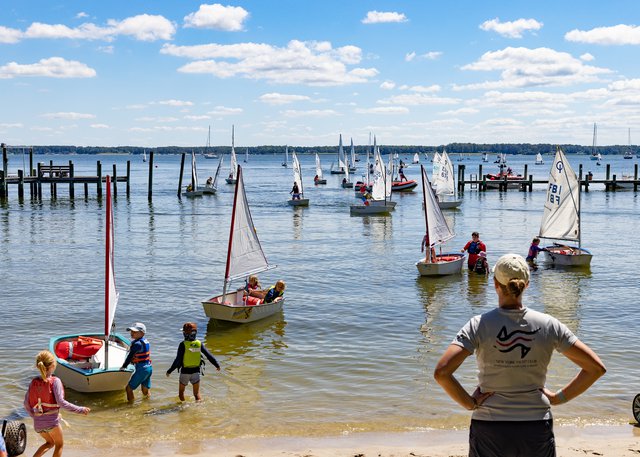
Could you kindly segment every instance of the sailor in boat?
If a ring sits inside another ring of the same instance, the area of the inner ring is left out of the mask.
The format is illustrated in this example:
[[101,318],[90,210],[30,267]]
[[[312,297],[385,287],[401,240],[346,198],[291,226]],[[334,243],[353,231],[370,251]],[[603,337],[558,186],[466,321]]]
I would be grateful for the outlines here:
[[297,182],[294,181],[292,189],[290,192],[291,195],[293,200],[300,200],[300,191]]
[[261,304],[263,296],[262,295],[261,286],[258,279],[257,275],[250,275],[247,279],[245,287],[238,290],[243,292],[243,300],[247,306],[253,306]]
[[206,186],[207,188],[211,188],[213,184],[213,178],[210,176],[207,180],[206,182]]
[[204,361],[203,356],[220,371],[220,365],[214,357],[201,342],[197,338],[197,324],[194,322],[188,322],[183,325],[182,329],[184,340],[178,345],[177,354],[171,366],[166,373],[167,378],[176,369],[180,371],[179,384],[179,397],[180,401],[185,401],[184,393],[187,385],[191,382],[193,390],[193,394],[196,402],[201,401],[200,388],[200,376],[204,369]]
[[482,251],[478,254],[478,258],[474,266],[473,271],[476,273],[484,275],[488,275],[489,271],[489,265],[486,256],[486,252]]
[[[424,262],[427,263],[434,263],[437,261],[435,247],[431,247],[429,251],[429,254],[425,256]],[[428,234],[425,234],[422,240],[421,247],[421,252],[425,252],[425,247],[429,246],[429,241]]]
[[543,251],[548,251],[548,249],[539,246],[540,242],[540,238],[535,237],[532,242],[529,248],[528,253],[526,260],[531,269],[537,270],[536,260],[539,253]]
[[53,375],[56,368],[56,360],[54,354],[48,351],[41,351],[36,357],[36,365],[41,375],[32,379],[25,396],[24,407],[29,416],[33,418],[35,430],[45,441],[35,453],[40,456],[53,447],[55,455],[61,455],[64,442],[61,424],[60,408],[76,413],[86,415],[90,412],[90,408],[77,406],[65,400],[63,384],[59,378]]
[[279,280],[275,283],[276,284],[265,290],[255,290],[250,292],[250,296],[256,297],[262,299],[266,303],[270,303],[278,301],[282,299],[286,286],[285,282],[283,280]]
[[314,183],[317,184],[319,180],[319,176],[316,174],[314,177]]
[[469,270],[473,270],[478,259],[479,255],[482,251],[486,252],[486,245],[480,240],[478,232],[474,231],[472,234],[472,238],[464,247],[461,252],[467,251],[469,253],[468,260],[468,266]]
[[192,192],[193,190],[193,188],[191,184],[190,184],[186,186],[186,191],[188,192]]
[[130,332],[132,342],[128,354],[121,368],[121,372],[125,370],[129,364],[133,363],[135,367],[135,371],[126,387],[127,402],[134,402],[134,390],[141,386],[142,393],[146,397],[150,395],[152,368],[150,354],[150,345],[145,336],[146,332],[146,326],[142,323],[138,322],[126,329]]

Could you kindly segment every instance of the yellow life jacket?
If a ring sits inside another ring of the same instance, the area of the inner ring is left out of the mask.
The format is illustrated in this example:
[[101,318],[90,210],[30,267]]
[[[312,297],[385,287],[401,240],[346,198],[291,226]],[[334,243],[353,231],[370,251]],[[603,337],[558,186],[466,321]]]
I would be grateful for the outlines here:
[[192,368],[200,366],[201,362],[201,349],[202,343],[198,339],[193,341],[183,341],[184,347],[185,349],[183,359],[183,367],[188,368]]

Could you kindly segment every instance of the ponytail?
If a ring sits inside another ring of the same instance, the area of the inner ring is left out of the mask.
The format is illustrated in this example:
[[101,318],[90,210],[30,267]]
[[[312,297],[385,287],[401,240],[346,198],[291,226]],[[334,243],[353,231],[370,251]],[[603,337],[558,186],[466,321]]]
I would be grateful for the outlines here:
[[55,364],[55,358],[53,354],[49,351],[44,350],[37,354],[36,359],[36,366],[40,372],[42,378],[45,382],[47,379],[47,371],[51,365]]
[[515,279],[510,279],[507,285],[505,285],[498,283],[504,292],[508,295],[518,298],[523,292],[527,286],[527,282],[522,279],[518,279],[514,278]]

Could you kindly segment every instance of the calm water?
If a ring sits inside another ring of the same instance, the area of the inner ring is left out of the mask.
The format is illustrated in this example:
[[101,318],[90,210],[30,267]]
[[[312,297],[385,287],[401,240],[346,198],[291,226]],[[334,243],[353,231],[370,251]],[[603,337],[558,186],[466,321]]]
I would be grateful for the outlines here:
[[[310,207],[295,209],[286,205],[293,172],[280,166],[281,156],[252,157],[244,167],[247,192],[257,230],[269,260],[280,267],[261,276],[264,286],[282,277],[287,283],[287,303],[283,313],[251,324],[237,325],[207,321],[199,301],[222,287],[233,186],[221,184],[219,194],[194,200],[176,199],[180,156],[156,156],[153,204],[147,203],[147,167],[138,156],[37,156],[37,160],[62,164],[73,159],[78,174],[91,174],[99,158],[107,171],[114,162],[124,172],[126,160],[132,160],[132,196],[127,200],[122,183],[115,203],[116,271],[121,297],[116,319],[121,334],[130,323],[141,320],[147,325],[154,367],[152,400],[126,405],[123,393],[90,396],[67,391],[69,400],[93,408],[88,418],[65,414],[74,429],[67,433],[67,442],[108,446],[116,432],[121,445],[157,440],[177,440],[187,432],[199,438],[251,436],[326,435],[357,431],[396,431],[464,427],[470,417],[450,400],[431,378],[435,363],[459,328],[473,315],[495,308],[496,297],[489,279],[468,274],[440,279],[420,279],[415,268],[424,229],[420,192],[393,196],[400,203],[389,217],[350,217],[348,207],[355,194],[338,186],[342,177],[327,175],[328,185],[316,188],[311,183],[314,173],[313,156],[301,157]],[[20,415],[25,386],[34,374],[34,354],[48,346],[49,337],[74,331],[102,330],[104,208],[91,188],[89,198],[69,202],[67,188],[60,186],[57,201],[51,201],[46,188],[43,203],[18,203],[14,186],[7,202],[0,204],[0,296],[1,416]],[[590,271],[562,271],[542,268],[533,274],[526,301],[532,307],[558,317],[600,354],[610,371],[584,396],[553,411],[559,423],[626,423],[630,418],[630,401],[640,390],[638,364],[640,353],[635,341],[640,319],[637,312],[639,199],[634,192],[607,193],[595,185],[583,198],[583,244],[595,253]],[[488,246],[490,263],[510,251],[525,254],[532,236],[537,235],[545,194],[543,185],[531,193],[466,191],[461,208],[446,213],[457,234],[447,247],[458,251],[477,229]],[[182,322],[197,320],[202,338],[224,368],[219,374],[209,365],[202,384],[204,403],[178,405],[176,375],[164,377],[181,339]],[[548,387],[558,389],[578,371],[559,354],[550,368]],[[520,173],[525,162],[536,177],[545,177],[553,157],[547,156],[545,166],[533,166],[534,156],[510,158],[509,164]],[[463,384],[471,391],[475,381],[475,364],[471,358],[458,371]],[[636,160],[609,159],[615,173],[631,172]],[[201,182],[214,172],[217,160],[198,160]],[[599,178],[605,171],[586,158],[570,157],[575,170],[580,161]],[[479,158],[464,160],[468,173],[477,173]],[[22,155],[11,155],[10,171],[22,168]],[[406,171],[409,178],[419,178],[419,167],[412,165]],[[496,164],[484,164],[485,172],[496,172]],[[323,157],[326,171],[334,157]]]

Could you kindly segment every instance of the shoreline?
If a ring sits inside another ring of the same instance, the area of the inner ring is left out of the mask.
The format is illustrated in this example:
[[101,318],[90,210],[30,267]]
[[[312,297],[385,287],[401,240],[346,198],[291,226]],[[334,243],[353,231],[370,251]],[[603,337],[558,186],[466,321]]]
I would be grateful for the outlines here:
[[[64,453],[67,457],[77,457],[89,455],[96,457],[126,455],[131,457],[156,456],[179,456],[202,457],[218,456],[253,457],[331,457],[335,456],[356,457],[465,457],[468,452],[468,430],[427,430],[423,431],[396,433],[356,433],[326,437],[262,437],[186,441],[154,442],[150,446],[142,444],[136,448],[116,447],[100,449],[90,448],[71,448],[65,446]],[[574,457],[588,455],[610,457],[630,457],[640,455],[640,427],[629,424],[606,426],[558,426],[554,428],[558,457]],[[24,455],[30,455],[42,441],[31,429],[29,433],[29,444]],[[67,435],[73,430],[66,430]]]

